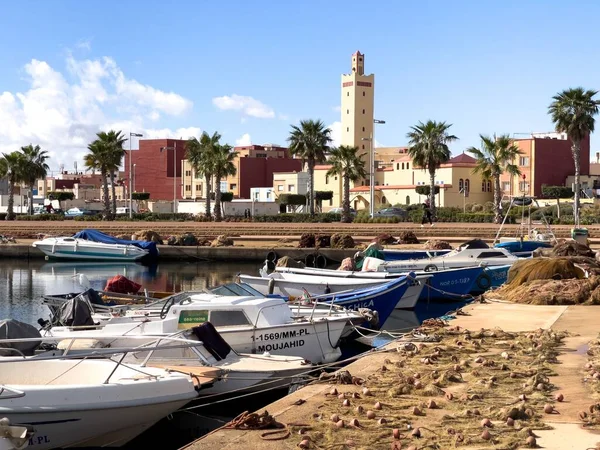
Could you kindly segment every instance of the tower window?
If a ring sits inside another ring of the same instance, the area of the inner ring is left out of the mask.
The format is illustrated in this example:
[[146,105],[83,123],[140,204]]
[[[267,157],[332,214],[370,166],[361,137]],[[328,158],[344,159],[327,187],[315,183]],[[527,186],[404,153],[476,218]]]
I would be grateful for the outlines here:
[[349,97],[349,92],[347,92],[347,96]]
[[406,165],[406,169],[409,169],[409,164],[407,161]]
[[406,169],[405,168],[405,164],[403,162],[402,164],[402,170]]
[[362,92],[363,98],[366,94],[365,91]]
[[362,145],[362,149],[365,149],[365,145],[363,143]]
[[347,127],[347,132],[349,132],[349,127]]
[[362,131],[365,132],[365,127],[362,127]]
[[363,109],[362,112],[362,114],[365,114],[365,109]]
[[347,109],[347,114],[349,114],[349,109]]
[[396,166],[396,170],[399,170],[400,168],[400,163],[397,163]]

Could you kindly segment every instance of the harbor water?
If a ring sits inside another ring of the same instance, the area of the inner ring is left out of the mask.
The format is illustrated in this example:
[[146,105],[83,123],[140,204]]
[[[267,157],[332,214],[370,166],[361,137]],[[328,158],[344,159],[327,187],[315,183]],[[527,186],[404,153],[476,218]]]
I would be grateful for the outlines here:
[[[81,292],[83,288],[80,275],[85,275],[84,281],[96,289],[103,289],[109,279],[120,274],[140,284],[149,291],[176,292],[202,289],[233,281],[239,273],[258,274],[259,263],[216,263],[212,262],[192,263],[167,263],[151,266],[132,263],[54,262],[44,261],[16,261],[0,261],[0,317],[19,320],[36,326],[39,318],[47,319],[50,311],[42,304],[41,295]],[[286,394],[286,391],[279,391],[256,395],[209,406],[201,406],[173,414],[133,441],[125,448],[129,450],[146,449],[160,436],[169,444],[164,450],[177,449],[226,422],[242,412],[256,410]],[[384,325],[383,329],[399,332],[406,332],[417,326],[425,319],[442,316],[464,305],[464,302],[420,302],[414,311],[395,311]],[[380,346],[390,341],[389,335],[382,334],[377,337],[346,343],[342,350],[344,359],[370,349],[369,345]]]

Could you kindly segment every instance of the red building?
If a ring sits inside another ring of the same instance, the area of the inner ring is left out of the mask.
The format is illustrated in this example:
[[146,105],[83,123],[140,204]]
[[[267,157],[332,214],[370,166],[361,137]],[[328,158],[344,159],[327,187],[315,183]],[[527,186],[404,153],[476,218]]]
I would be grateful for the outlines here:
[[231,179],[235,179],[238,184],[238,197],[248,199],[250,198],[250,189],[254,187],[273,187],[273,174],[276,172],[300,172],[302,169],[302,163],[300,159],[284,158],[265,158],[239,157],[238,171],[239,175],[227,179],[231,188]]
[[[134,192],[150,192],[150,200],[162,200],[171,201],[175,198],[181,199],[181,179],[182,161],[185,157],[185,148],[186,140],[174,139],[139,140],[139,150],[131,150],[133,169],[133,180]],[[125,177],[127,185],[129,187],[129,150],[124,161]]]
[[[534,133],[530,138],[522,139],[515,139],[514,143],[519,147],[521,154],[516,162],[521,172],[521,177],[513,177],[506,173],[501,175],[501,185],[504,195],[523,195],[524,191],[527,195],[540,196],[542,185],[564,186],[567,177],[574,175],[575,171],[571,148],[572,143],[563,134],[553,133]],[[580,169],[581,175],[590,175],[590,141],[589,136],[581,142],[580,161]]]

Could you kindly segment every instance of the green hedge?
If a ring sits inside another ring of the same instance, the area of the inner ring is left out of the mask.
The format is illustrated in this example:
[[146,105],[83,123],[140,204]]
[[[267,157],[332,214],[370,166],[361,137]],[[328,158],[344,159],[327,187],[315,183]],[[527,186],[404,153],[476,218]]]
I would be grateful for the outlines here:
[[[66,217],[62,214],[40,214],[38,215],[17,215],[16,220],[31,221],[64,221]],[[1,217],[0,220],[4,220],[6,215],[7,214],[3,214],[4,217]]]
[[301,213],[282,213],[277,215],[256,215],[252,218],[254,222],[269,222],[292,223],[309,223],[326,222],[324,223],[338,222],[342,219],[340,214],[325,213],[317,214],[314,217],[309,214]]

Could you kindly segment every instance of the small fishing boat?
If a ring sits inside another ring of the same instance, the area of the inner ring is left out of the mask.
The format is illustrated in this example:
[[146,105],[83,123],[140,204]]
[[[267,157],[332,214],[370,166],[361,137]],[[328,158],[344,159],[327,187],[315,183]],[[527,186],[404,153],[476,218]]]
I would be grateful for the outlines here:
[[[435,272],[414,271],[416,279],[427,276],[423,289],[419,296],[419,300],[428,300],[436,299],[455,300],[467,297],[476,286],[486,289],[491,286],[492,280],[486,273],[483,266],[469,267],[443,270]],[[332,278],[343,279],[356,279],[383,282],[406,274],[406,272],[360,271],[348,271],[327,269],[307,268],[277,267],[275,272],[311,276],[316,279]],[[368,263],[373,266],[372,260],[370,257]],[[383,263],[382,259],[377,261],[379,265]]]
[[[453,268],[458,268],[471,267],[480,265],[487,266],[514,264],[519,258],[503,248],[491,248],[483,241],[476,239],[463,244],[445,255],[429,258],[387,262],[379,260],[376,269],[377,271],[390,272],[405,272],[411,270],[423,270],[427,272],[433,272]],[[369,269],[368,259],[372,260],[376,258],[365,258],[365,262],[362,267]]]
[[[289,297],[301,297],[306,293],[320,296],[319,302],[327,302],[327,294],[333,294],[346,293],[357,290],[362,290],[377,287],[391,280],[389,279],[368,279],[319,276],[281,271],[276,271],[268,274],[262,269],[261,276],[239,275],[240,281],[249,285],[263,294],[277,294]],[[431,274],[421,274],[407,280],[408,287],[403,295],[399,297],[395,306],[396,309],[410,309],[414,308],[427,282],[432,276]],[[333,303],[345,306],[339,297]]]
[[32,246],[41,250],[48,258],[57,259],[89,260],[104,261],[123,261],[127,262],[136,261],[148,256],[158,256],[158,251],[155,243],[151,242],[118,239],[95,230],[84,230],[70,237],[50,237],[34,242]]
[[[293,314],[293,306],[280,297],[218,295],[214,293],[190,293],[182,292],[150,305],[130,310],[130,315],[109,318],[98,325],[84,317],[78,317],[81,327],[62,326],[46,329],[44,333],[55,337],[82,336],[86,334],[114,336],[135,335],[167,336],[182,330],[188,329],[210,321],[234,351],[241,353],[269,353],[274,355],[297,356],[315,363],[328,363],[336,361],[342,354],[337,344],[349,325],[363,323],[366,319],[359,313],[333,309],[327,314],[318,314],[307,311],[306,315]],[[118,339],[111,345],[124,346]],[[371,300],[366,299],[365,309]]]
[[118,447],[122,446],[162,419],[198,396],[191,378],[185,374],[166,371],[162,369],[130,364],[123,364],[105,359],[52,359],[13,357],[2,357],[0,361],[0,405],[3,416],[13,423],[17,423],[32,429],[35,435],[28,440],[28,448],[43,450],[79,447]]
[[392,249],[384,249],[380,251],[385,255],[385,261],[390,261],[431,258],[444,255],[450,252],[450,249],[438,250],[414,250]]

